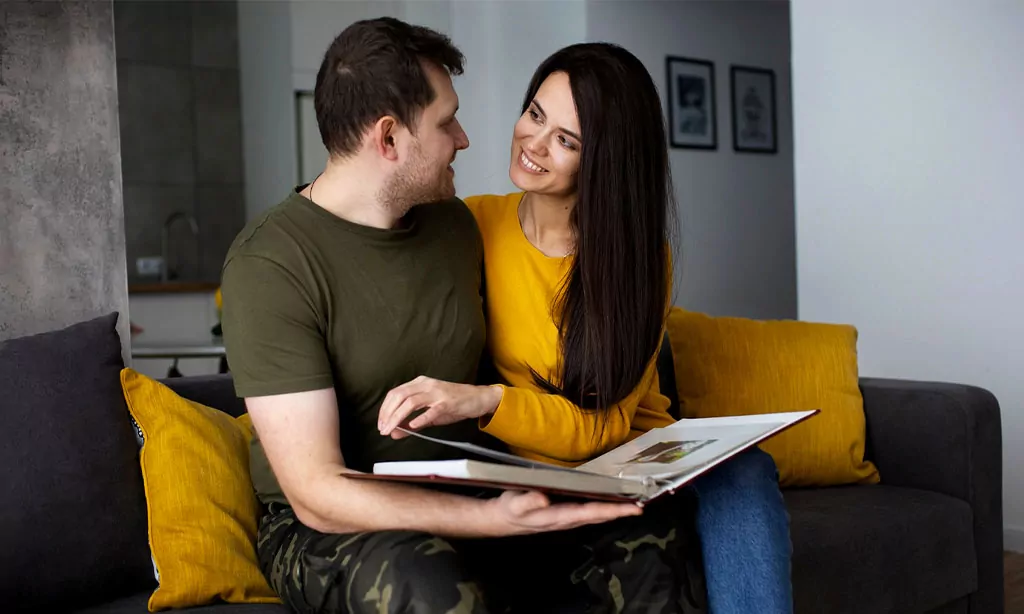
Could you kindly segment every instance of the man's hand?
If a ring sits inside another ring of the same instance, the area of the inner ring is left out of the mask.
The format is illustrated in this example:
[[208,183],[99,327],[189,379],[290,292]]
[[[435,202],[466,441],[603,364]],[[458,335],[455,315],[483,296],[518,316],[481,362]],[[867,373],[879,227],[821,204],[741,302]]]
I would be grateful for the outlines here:
[[552,504],[546,496],[536,491],[526,492],[506,491],[499,497],[488,501],[494,525],[492,530],[494,536],[508,536],[567,530],[590,524],[599,524],[623,517],[642,515],[642,509],[638,505],[630,503],[609,503],[597,502]]
[[422,376],[393,389],[386,395],[379,412],[378,427],[381,434],[397,439],[407,436],[394,428],[401,426],[412,412],[423,409],[427,410],[407,424],[409,429],[418,430],[429,426],[446,425],[468,419],[478,418],[494,412],[502,398],[502,388],[494,386],[479,386],[453,383]]

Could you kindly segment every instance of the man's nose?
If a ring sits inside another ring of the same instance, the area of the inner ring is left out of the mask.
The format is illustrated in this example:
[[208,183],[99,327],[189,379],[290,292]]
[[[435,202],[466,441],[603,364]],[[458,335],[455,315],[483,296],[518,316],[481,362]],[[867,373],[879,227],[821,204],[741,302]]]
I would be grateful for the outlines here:
[[458,124],[458,131],[456,139],[456,150],[463,150],[468,148],[470,144],[468,136],[462,127],[460,122],[459,124],[457,119],[456,121]]

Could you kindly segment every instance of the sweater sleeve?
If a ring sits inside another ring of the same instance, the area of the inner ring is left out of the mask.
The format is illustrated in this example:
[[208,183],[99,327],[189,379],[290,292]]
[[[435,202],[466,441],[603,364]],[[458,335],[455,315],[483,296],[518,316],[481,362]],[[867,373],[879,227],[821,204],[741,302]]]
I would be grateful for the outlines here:
[[539,392],[526,388],[501,385],[503,389],[503,397],[497,409],[481,426],[484,431],[511,446],[560,461],[569,462],[586,461],[620,445],[628,439],[637,410],[643,413],[665,412],[669,402],[658,390],[656,361],[652,360],[638,386],[625,398],[607,411],[601,412],[581,408],[561,396]]

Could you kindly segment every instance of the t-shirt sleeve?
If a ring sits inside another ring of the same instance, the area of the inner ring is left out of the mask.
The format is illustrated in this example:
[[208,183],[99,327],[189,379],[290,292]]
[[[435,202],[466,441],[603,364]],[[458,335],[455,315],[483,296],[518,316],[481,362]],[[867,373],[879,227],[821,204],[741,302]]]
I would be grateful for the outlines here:
[[332,388],[333,380],[323,324],[310,293],[286,267],[266,257],[246,255],[233,258],[225,265],[222,282],[222,325],[228,364],[233,376],[236,392],[241,397],[265,396]]

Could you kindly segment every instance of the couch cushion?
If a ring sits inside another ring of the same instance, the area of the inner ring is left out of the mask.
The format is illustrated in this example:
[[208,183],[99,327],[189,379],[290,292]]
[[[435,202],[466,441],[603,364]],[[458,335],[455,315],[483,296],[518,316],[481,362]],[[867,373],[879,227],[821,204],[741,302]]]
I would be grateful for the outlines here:
[[131,369],[122,370],[121,381],[128,407],[142,434],[141,464],[149,513],[149,541],[160,581],[148,604],[152,611],[196,606],[220,600],[232,603],[280,603],[260,571],[255,548],[260,510],[249,475],[249,446],[252,428],[247,414],[240,419],[181,397],[167,387]]
[[[149,591],[112,601],[105,604],[75,611],[74,614],[148,614],[149,610],[147,605],[150,595]],[[219,604],[182,609],[173,611],[180,612],[210,614],[288,614],[288,610],[284,606],[268,604]]]
[[879,485],[784,491],[791,520],[795,612],[819,613],[925,612],[972,592],[978,586],[971,509],[965,501],[932,492]]
[[820,414],[762,443],[760,447],[774,457],[783,487],[814,487],[879,482],[877,468],[864,458],[866,439],[863,399],[859,387],[856,343],[858,334],[854,326],[789,320],[759,320],[735,317],[717,317],[673,307],[666,325],[673,355],[680,408],[684,418],[703,418],[820,409]]
[[146,509],[136,441],[120,386],[119,373],[123,366],[120,340],[115,328],[118,314],[114,313],[63,329],[0,343],[0,480],[4,493],[0,503],[0,586],[5,609],[47,611],[63,605],[97,603],[154,584],[147,538]]

